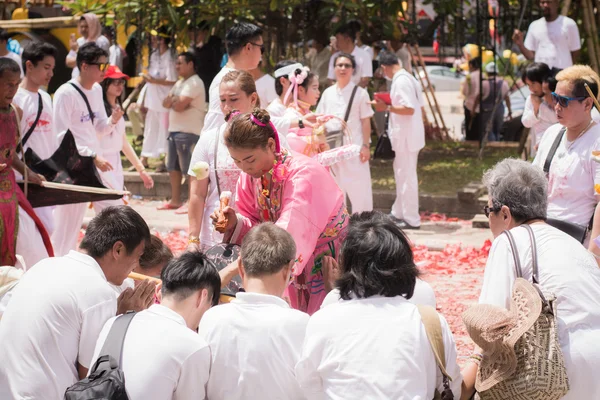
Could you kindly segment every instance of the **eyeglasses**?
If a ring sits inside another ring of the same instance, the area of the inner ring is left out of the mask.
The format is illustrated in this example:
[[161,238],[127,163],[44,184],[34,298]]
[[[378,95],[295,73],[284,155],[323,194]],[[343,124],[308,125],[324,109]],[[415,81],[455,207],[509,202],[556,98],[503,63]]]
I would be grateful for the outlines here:
[[85,63],[89,65],[94,65],[98,66],[99,70],[102,72],[103,72],[111,65],[108,63]]
[[254,46],[260,47],[261,54],[264,54],[265,50],[265,48],[264,44],[258,44],[251,42],[247,42],[250,44]]
[[501,210],[502,206],[495,207],[491,207],[486,205],[487,206],[484,206],[483,210],[486,217],[489,218],[489,215],[493,212],[497,212]]
[[349,69],[353,68],[352,64],[344,63],[340,64],[336,64],[335,67],[340,68],[344,68]]
[[110,83],[113,85],[120,86],[124,86],[126,82],[124,79],[119,79],[118,80],[114,80],[114,81]]
[[588,97],[571,97],[563,96],[559,95],[554,92],[551,93],[554,103],[558,103],[562,108],[567,108],[569,104],[570,101],[581,101],[587,98]]

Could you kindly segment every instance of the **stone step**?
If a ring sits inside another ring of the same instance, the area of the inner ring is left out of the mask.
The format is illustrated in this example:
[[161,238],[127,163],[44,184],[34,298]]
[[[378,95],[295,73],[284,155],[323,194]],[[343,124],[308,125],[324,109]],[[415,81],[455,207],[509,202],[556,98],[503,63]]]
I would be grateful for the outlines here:
[[476,214],[472,221],[472,228],[482,228],[489,229],[489,218],[487,217],[483,214]]

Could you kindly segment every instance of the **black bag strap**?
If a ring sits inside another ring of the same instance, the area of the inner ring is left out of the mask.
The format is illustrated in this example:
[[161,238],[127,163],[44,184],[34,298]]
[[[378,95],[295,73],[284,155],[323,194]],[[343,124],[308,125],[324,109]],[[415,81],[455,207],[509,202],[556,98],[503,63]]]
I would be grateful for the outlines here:
[[89,102],[86,95],[85,94],[77,85],[72,82],[69,82],[70,86],[71,85],[79,92],[83,99],[87,107],[90,117],[92,124],[94,124],[94,113],[93,113]]
[[116,362],[116,365],[111,364],[111,369],[120,368],[122,357],[122,350],[127,330],[132,320],[136,313],[132,311],[129,311],[116,318],[107,336],[99,355],[102,356],[106,355],[110,356],[110,359]]
[[566,131],[566,130],[564,126],[560,131],[555,140],[549,152],[544,164],[543,169],[546,174],[549,174],[550,167],[553,159],[563,137]]
[[38,108],[36,117],[33,123],[22,139],[21,144],[23,146],[24,146],[35,129],[39,121],[43,108],[43,102],[41,94],[38,91]]
[[346,111],[344,119],[344,122],[347,122],[349,117],[355,95],[358,89],[358,85],[356,85],[353,89]]

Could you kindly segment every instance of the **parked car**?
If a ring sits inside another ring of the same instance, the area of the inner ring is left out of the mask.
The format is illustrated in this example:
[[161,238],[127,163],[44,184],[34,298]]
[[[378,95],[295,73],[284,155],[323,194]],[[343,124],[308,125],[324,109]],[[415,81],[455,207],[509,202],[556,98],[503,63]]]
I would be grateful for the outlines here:
[[[432,85],[435,91],[459,91],[461,80],[466,76],[461,72],[455,71],[448,67],[440,65],[431,65],[426,67],[427,74]],[[421,78],[425,78],[424,72],[421,70],[419,74]]]

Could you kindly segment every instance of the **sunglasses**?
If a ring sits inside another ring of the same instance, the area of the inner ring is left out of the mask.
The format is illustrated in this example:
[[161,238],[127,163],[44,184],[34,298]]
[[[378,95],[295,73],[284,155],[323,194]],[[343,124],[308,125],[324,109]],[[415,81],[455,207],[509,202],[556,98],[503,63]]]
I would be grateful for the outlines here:
[[340,63],[342,64],[336,64],[336,67],[339,68],[344,68],[349,69],[353,68],[352,64],[344,63]]
[[486,217],[487,218],[489,218],[489,215],[493,212],[497,212],[501,210],[502,206],[495,207],[491,207],[486,205],[487,206],[484,206],[483,210]]
[[264,44],[258,44],[251,42],[247,42],[250,44],[254,46],[260,47],[261,54],[264,54],[265,50],[265,48]]
[[588,97],[571,97],[563,96],[559,95],[554,92],[551,93],[554,102],[555,104],[559,104],[562,108],[567,108],[569,104],[570,101],[581,101],[587,98]]
[[111,65],[108,63],[87,63],[85,64],[98,66],[99,70],[102,72],[106,71],[106,69]]

